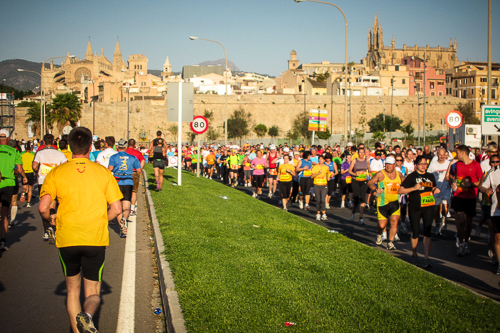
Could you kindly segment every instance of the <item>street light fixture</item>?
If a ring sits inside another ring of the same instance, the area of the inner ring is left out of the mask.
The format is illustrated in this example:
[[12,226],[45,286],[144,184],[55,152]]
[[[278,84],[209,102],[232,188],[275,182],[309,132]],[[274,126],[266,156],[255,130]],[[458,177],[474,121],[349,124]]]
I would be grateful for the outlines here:
[[345,86],[344,84],[345,90],[345,100],[344,121],[344,146],[347,146],[347,106],[348,102],[347,97],[348,99],[347,92],[348,60],[348,23],[345,15],[343,11],[336,5],[332,3],[314,0],[293,0],[297,3],[305,1],[314,2],[333,6],[339,10],[342,14],[344,18],[346,27],[345,32]]
[[227,97],[228,93],[227,88],[227,76],[228,62],[228,58],[226,49],[220,42],[213,40],[202,38],[201,37],[189,36],[190,40],[203,40],[216,43],[220,45],[224,50],[225,54],[225,69],[224,73],[225,81],[225,145],[227,145],[228,130],[227,129],[227,119],[228,121],[227,114]]

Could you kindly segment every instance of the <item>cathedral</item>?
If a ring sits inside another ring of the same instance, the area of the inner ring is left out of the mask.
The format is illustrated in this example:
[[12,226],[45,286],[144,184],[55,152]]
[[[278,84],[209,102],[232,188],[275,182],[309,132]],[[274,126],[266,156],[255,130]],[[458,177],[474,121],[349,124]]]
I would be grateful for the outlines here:
[[408,48],[405,43],[402,49],[395,49],[395,41],[393,35],[390,47],[384,45],[383,38],[383,32],[382,27],[378,21],[377,15],[375,15],[373,30],[370,27],[368,34],[368,51],[366,56],[363,60],[363,64],[370,69],[373,70],[381,68],[385,65],[392,64],[401,64],[401,60],[405,57],[412,56],[420,58],[428,62],[428,66],[442,70],[460,65],[457,56],[457,44],[456,37],[453,45],[451,38],[449,48],[443,48],[439,45],[436,47],[420,47],[416,45]]

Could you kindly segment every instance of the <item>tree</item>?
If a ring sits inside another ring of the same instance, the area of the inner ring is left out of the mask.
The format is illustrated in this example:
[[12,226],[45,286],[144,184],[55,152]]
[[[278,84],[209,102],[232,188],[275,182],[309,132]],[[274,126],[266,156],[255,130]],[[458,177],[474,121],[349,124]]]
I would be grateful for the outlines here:
[[414,128],[411,121],[409,121],[409,122],[401,127],[401,131],[403,132],[404,136],[405,145],[406,147],[407,143],[408,138],[412,137],[414,132]]
[[471,104],[469,103],[464,103],[466,104],[459,103],[457,110],[458,111],[462,114],[463,118],[463,124],[481,124],[480,119],[476,117],[475,112]]
[[173,136],[174,142],[177,137],[178,133],[178,124],[175,124],[171,125],[171,126],[167,128],[167,131]]
[[293,141],[294,141],[298,139],[299,135],[298,133],[292,130],[290,130],[285,134],[286,138],[290,140],[292,145]]
[[309,127],[309,114],[306,112],[302,112],[294,119],[293,126],[293,132],[297,133],[298,137],[308,138],[310,134]]
[[328,127],[327,128],[325,132],[318,131],[314,134],[318,137],[318,139],[324,140],[328,140],[331,136],[331,133]]
[[210,141],[215,141],[219,138],[220,134],[218,130],[214,129],[213,127],[209,127],[206,133],[206,138]]
[[188,139],[190,143],[190,145],[192,145],[197,135],[198,134],[193,133],[195,132],[190,131],[189,133],[188,131]]
[[268,130],[266,126],[263,124],[258,124],[258,125],[254,127],[254,131],[259,138],[260,138],[264,137]]
[[235,138],[239,138],[241,144],[241,139],[249,133],[249,125],[251,118],[251,112],[245,112],[243,108],[239,109],[234,111],[230,118],[228,120],[228,138],[230,139]]
[[25,122],[27,124],[28,124],[32,121],[32,129],[36,137],[38,131],[40,128],[41,114],[41,110],[40,103],[32,102],[28,102],[32,104],[31,105],[28,109],[26,113],[27,118]]
[[372,139],[374,139],[376,141],[381,141],[385,139],[385,137],[386,137],[384,132],[382,131],[375,131],[374,133],[373,131]]
[[396,116],[392,116],[388,115],[385,116],[385,125],[383,119],[384,115],[381,113],[367,122],[371,133],[378,131],[389,132],[393,132],[397,130],[401,129],[401,125],[403,122],[403,120]]
[[330,77],[330,73],[329,72],[325,72],[327,73],[321,74],[314,73],[313,75],[316,79],[317,82],[326,82],[329,77]]
[[203,117],[204,117],[211,122],[213,119],[213,111],[206,109],[204,111]]
[[279,127],[275,125],[273,125],[273,126],[269,128],[268,133],[270,137],[271,135],[271,138],[275,138],[279,136]]
[[79,101],[77,96],[71,93],[65,93],[63,94],[57,94],[55,98],[52,101],[50,116],[51,123],[55,122],[63,126],[69,122],[71,127],[75,127],[77,123],[81,117],[81,104]]

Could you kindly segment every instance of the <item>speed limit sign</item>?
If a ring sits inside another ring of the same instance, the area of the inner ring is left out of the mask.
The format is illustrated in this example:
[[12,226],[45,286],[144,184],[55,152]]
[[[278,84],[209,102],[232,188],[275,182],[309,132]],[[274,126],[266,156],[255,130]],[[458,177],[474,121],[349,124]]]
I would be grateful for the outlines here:
[[458,127],[462,126],[463,121],[463,117],[461,113],[459,111],[455,110],[452,110],[448,112],[445,119],[446,123],[450,128],[455,129],[460,128]]
[[205,117],[201,116],[195,116],[193,120],[190,124],[191,130],[196,134],[203,134],[208,128],[208,121]]

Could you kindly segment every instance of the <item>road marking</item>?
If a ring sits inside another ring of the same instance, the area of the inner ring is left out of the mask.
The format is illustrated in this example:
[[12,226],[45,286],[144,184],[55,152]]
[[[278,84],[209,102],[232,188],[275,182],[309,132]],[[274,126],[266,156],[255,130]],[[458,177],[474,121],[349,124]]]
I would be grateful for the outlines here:
[[129,220],[133,222],[128,223],[128,228],[125,249],[122,283],[118,318],[117,331],[119,333],[133,333],[135,329],[135,288],[136,254],[136,224],[137,216],[130,216]]

